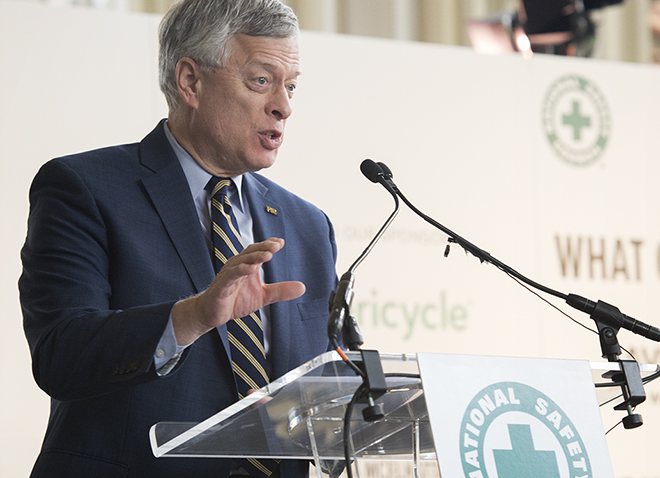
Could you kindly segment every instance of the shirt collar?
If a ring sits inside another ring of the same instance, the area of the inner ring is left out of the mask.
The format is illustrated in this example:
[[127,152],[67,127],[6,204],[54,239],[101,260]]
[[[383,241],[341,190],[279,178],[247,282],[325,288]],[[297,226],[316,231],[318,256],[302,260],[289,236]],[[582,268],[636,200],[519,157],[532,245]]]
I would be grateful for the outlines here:
[[[193,198],[197,198],[201,195],[206,193],[205,188],[212,175],[202,168],[197,162],[176,140],[169,129],[167,121],[164,125],[165,134],[177,157],[181,165],[188,182]],[[235,185],[237,197],[230,198],[233,207],[238,207],[240,211],[244,211],[242,185],[243,175],[231,177]]]

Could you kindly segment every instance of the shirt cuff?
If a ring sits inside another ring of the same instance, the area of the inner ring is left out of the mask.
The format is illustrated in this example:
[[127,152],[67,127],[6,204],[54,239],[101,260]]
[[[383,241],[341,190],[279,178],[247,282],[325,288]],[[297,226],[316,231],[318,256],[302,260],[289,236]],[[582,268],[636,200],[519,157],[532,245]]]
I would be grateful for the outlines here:
[[189,345],[183,346],[178,345],[174,332],[171,313],[170,314],[166,327],[154,353],[154,360],[156,371],[159,376],[164,376],[170,373],[172,369],[176,366],[183,352]]

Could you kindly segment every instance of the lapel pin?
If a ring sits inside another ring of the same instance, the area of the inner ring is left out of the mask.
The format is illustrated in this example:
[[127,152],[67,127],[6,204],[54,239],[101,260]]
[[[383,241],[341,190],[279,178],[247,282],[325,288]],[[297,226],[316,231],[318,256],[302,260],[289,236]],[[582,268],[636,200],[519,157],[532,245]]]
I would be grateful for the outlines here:
[[277,210],[269,206],[266,206],[266,212],[271,214],[277,216]]

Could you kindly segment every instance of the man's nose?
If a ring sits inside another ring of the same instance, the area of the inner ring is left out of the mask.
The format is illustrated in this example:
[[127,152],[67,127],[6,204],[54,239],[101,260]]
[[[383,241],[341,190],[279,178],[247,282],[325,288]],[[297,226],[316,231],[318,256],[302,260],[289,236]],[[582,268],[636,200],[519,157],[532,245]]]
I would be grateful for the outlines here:
[[291,99],[289,95],[289,92],[286,87],[282,87],[273,92],[267,105],[267,113],[277,117],[279,119],[286,119],[291,115],[292,111]]

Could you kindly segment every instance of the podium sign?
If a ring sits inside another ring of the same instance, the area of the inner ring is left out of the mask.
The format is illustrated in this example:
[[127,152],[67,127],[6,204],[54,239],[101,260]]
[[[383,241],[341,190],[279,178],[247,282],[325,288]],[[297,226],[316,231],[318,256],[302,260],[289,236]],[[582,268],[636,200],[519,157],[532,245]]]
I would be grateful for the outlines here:
[[442,476],[473,478],[595,478],[614,478],[589,363],[584,361],[430,354],[419,353],[417,357],[437,456]]

